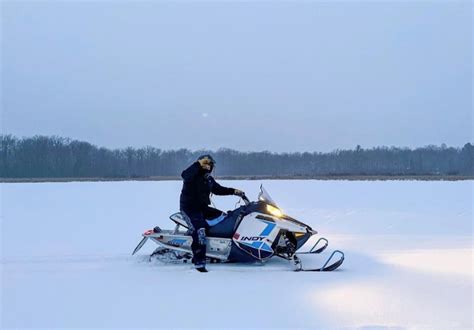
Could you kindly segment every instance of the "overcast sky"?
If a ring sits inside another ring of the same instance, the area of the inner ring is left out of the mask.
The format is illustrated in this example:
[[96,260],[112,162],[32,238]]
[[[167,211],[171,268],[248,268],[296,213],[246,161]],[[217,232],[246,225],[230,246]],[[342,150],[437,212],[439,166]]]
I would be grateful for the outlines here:
[[2,131],[20,136],[40,134],[64,136],[88,141],[101,146],[116,147],[153,145],[164,149],[185,148],[197,149],[226,147],[244,150],[299,151],[326,151],[340,148],[369,147],[379,145],[418,146],[444,143],[458,147],[473,139],[472,90],[472,2],[314,2],[310,1],[266,2],[155,2],[115,1],[23,2],[2,2]]

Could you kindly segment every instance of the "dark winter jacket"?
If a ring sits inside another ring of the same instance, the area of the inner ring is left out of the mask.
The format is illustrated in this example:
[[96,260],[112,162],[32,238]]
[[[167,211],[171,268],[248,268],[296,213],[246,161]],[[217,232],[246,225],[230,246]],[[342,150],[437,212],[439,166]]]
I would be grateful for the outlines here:
[[233,195],[236,189],[224,187],[218,184],[212,176],[204,170],[203,170],[198,162],[196,162],[183,171],[181,175],[184,180],[180,198],[180,208],[183,210],[189,210],[204,211],[210,203],[210,193],[217,195]]

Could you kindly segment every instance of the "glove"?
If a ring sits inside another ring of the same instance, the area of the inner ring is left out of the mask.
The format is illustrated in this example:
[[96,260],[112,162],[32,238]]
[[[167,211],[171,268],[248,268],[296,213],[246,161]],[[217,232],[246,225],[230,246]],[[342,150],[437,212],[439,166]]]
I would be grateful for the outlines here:
[[206,170],[211,170],[211,160],[209,158],[205,157],[206,158],[200,159],[198,161],[199,165],[200,163],[201,168],[205,169]]
[[234,189],[234,195],[240,196],[241,197],[245,195],[245,192],[242,191],[238,189]]

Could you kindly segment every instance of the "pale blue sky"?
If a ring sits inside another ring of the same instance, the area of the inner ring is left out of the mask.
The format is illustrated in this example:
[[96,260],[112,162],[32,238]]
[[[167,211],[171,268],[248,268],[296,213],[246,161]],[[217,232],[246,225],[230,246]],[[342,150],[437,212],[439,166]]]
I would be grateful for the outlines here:
[[328,2],[294,1],[283,2],[89,1],[19,2],[2,2],[2,132],[23,136],[38,134],[59,135],[85,140],[102,146],[115,147],[151,145],[166,149],[185,147],[193,149],[226,147],[244,150],[299,151],[326,151],[338,148],[352,148],[358,144],[367,147],[378,145],[416,146],[445,143],[458,146],[472,140],[472,2]]

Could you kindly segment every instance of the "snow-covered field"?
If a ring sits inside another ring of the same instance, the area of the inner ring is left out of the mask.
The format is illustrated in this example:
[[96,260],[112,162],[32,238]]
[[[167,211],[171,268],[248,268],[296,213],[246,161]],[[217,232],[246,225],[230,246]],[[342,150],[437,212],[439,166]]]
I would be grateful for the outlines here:
[[[277,259],[265,265],[210,265],[208,274],[197,273],[188,265],[163,265],[145,262],[144,255],[153,249],[152,242],[140,251],[140,256],[129,256],[144,230],[159,225],[163,228],[173,227],[167,216],[177,210],[181,182],[160,182],[43,183],[29,184],[2,184],[1,225],[1,328],[91,328],[190,327],[241,328],[288,327],[327,328],[380,327],[444,329],[473,329],[473,246],[472,181],[456,182],[425,182],[263,181],[265,187],[285,212],[309,224],[329,239],[330,247],[345,250],[346,259],[340,270],[329,273],[294,273],[286,262]],[[229,181],[224,184],[244,190],[255,199],[260,183],[256,181]],[[233,208],[237,197],[213,197],[216,206],[225,210]]]

